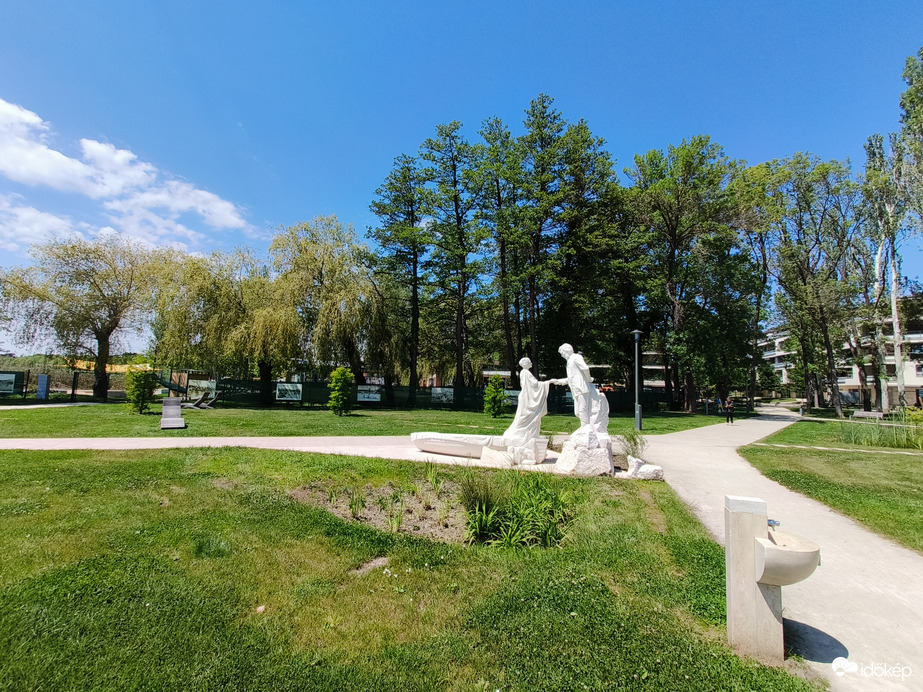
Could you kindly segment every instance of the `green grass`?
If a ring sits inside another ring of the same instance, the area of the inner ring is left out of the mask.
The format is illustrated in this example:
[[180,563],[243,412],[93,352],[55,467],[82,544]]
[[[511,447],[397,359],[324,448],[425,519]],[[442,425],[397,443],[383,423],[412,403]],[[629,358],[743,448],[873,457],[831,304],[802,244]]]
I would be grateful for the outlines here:
[[[512,415],[494,418],[478,412],[431,410],[359,410],[348,416],[337,416],[329,411],[317,409],[279,408],[261,409],[219,407],[212,410],[183,409],[187,429],[160,431],[160,405],[154,404],[152,412],[142,415],[131,413],[125,404],[54,408],[0,410],[0,438],[46,437],[173,437],[196,436],[345,436],[406,435],[419,431],[501,434],[512,422]],[[656,413],[644,417],[644,434],[662,434],[718,423],[724,419],[680,413]],[[543,433],[572,433],[578,426],[578,419],[569,415],[548,415],[543,420]],[[610,434],[634,428],[633,415],[614,415],[610,421]]]
[[[404,462],[242,449],[145,451],[141,452],[4,452],[0,462],[0,628],[0,690],[140,689],[533,690],[587,689],[782,690],[812,689],[800,679],[734,656],[724,642],[724,554],[665,484],[631,483],[614,479],[561,479],[579,501],[569,540],[559,549],[514,549],[453,545],[378,531],[293,500],[287,491],[311,482],[328,481],[343,487],[423,482],[424,467]],[[381,555],[390,558],[389,567],[356,574],[355,568]],[[446,468],[445,477],[454,481],[465,470]]]
[[[854,451],[832,451],[753,446],[740,449],[741,454],[767,477],[825,504],[853,518],[879,533],[889,537],[912,549],[923,552],[923,456],[881,453],[895,450],[883,448],[858,448]],[[855,447],[839,441],[836,423],[804,420],[762,441],[766,443],[845,448]]]

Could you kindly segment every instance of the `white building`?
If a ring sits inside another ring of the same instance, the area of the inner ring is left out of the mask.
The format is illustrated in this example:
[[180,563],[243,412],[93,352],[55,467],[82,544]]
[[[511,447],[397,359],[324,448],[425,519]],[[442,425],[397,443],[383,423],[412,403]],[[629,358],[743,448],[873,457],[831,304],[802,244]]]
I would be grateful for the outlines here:
[[[923,331],[915,331],[904,334],[903,363],[903,372],[907,405],[919,405],[923,397]],[[763,349],[763,359],[771,364],[774,370],[780,377],[783,386],[790,387],[789,371],[798,360],[798,353],[785,345],[790,335],[782,330],[770,330],[767,334],[767,339],[759,344]],[[843,357],[837,369],[840,393],[846,403],[862,405],[860,381],[862,373],[858,364],[848,364],[847,347],[843,345]],[[888,375],[888,400],[893,404],[898,401],[897,381],[895,360],[893,349],[889,344],[887,349],[886,364]],[[873,366],[864,364],[866,388],[874,390],[876,375],[873,371]],[[791,392],[797,396],[800,392]]]

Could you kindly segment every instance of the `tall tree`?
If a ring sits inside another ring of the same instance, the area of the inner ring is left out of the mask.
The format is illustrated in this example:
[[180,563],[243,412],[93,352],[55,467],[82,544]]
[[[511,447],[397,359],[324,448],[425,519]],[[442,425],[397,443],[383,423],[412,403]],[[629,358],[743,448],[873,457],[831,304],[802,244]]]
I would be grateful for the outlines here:
[[[903,368],[904,362],[903,335],[898,307],[901,287],[901,278],[899,245],[912,228],[908,222],[907,205],[908,197],[905,176],[905,150],[904,141],[899,135],[892,133],[890,137],[890,155],[885,152],[882,135],[871,136],[865,146],[867,159],[864,183],[862,189],[870,222],[874,225],[876,282],[875,305],[879,304],[886,293],[890,295],[891,334],[897,384],[898,405],[907,406]],[[889,410],[888,388],[886,380],[882,385],[884,411]],[[879,339],[879,351],[883,353],[882,329],[879,323],[875,328]],[[889,275],[889,287],[886,291],[886,271]],[[883,311],[878,311],[879,317],[883,317]]]
[[482,253],[485,234],[475,221],[474,215],[481,191],[479,177],[476,173],[480,150],[468,142],[461,134],[461,122],[454,121],[446,125],[437,126],[436,136],[425,141],[421,148],[422,157],[429,165],[426,174],[434,183],[433,200],[433,232],[434,246],[430,264],[439,298],[454,314],[452,333],[455,366],[454,388],[476,385],[474,369],[470,358],[468,320],[472,294],[476,289],[482,274]]
[[[861,195],[858,185],[852,180],[848,166],[836,161],[824,162],[804,154],[798,154],[784,161],[773,163],[781,214],[773,229],[775,248],[774,276],[786,295],[790,325],[794,315],[808,315],[821,340],[826,359],[824,371],[837,417],[843,416],[838,384],[837,363],[844,337],[843,328],[853,298],[851,281],[843,274],[844,256],[852,251],[854,239],[861,226],[861,216],[858,209]],[[802,345],[806,345],[807,335],[801,335]]]
[[409,287],[407,311],[409,326],[405,342],[408,355],[409,381],[408,405],[414,407],[419,378],[421,297],[426,281],[425,267],[433,240],[426,220],[431,216],[431,191],[426,188],[427,179],[415,157],[403,155],[395,159],[393,168],[382,185],[375,192],[377,198],[369,205],[382,224],[369,232],[382,249],[377,269],[395,280]]
[[17,338],[22,344],[47,335],[54,338],[58,347],[71,356],[92,358],[94,362],[93,396],[106,400],[108,389],[107,365],[113,340],[121,333],[131,330],[140,331],[153,304],[155,252],[133,239],[116,235],[102,235],[95,240],[67,239],[34,246],[31,251],[36,264],[28,268],[7,270],[0,275],[0,296],[4,310],[15,320]]
[[484,149],[479,168],[481,195],[477,219],[491,231],[492,254],[490,272],[494,279],[493,290],[498,297],[501,316],[503,347],[503,365],[510,370],[514,388],[519,386],[516,366],[523,348],[520,320],[522,260],[526,244],[521,222],[520,205],[523,199],[523,164],[521,147],[500,118],[492,118],[484,121],[480,133],[484,141]]
[[[710,281],[701,272],[708,267],[701,257],[715,251],[740,258],[733,239],[736,234],[729,226],[736,208],[729,186],[740,166],[726,157],[720,146],[711,142],[707,136],[697,136],[663,152],[656,150],[635,157],[635,168],[629,172],[636,188],[640,219],[650,229],[660,287],[668,309],[666,320],[668,327],[667,352],[681,374],[685,410],[694,410],[697,397],[695,382],[699,359],[710,347],[709,342],[696,338],[697,324],[701,319],[700,308]],[[734,287],[733,292],[738,297],[747,291]],[[747,334],[749,328],[745,324],[740,331]],[[728,236],[721,242],[717,242],[720,236]]]
[[561,113],[552,107],[554,99],[545,94],[541,94],[530,102],[524,121],[526,132],[520,139],[524,164],[524,200],[521,217],[527,239],[525,264],[523,277],[526,291],[525,319],[528,333],[529,351],[533,363],[542,364],[544,356],[540,351],[538,328],[543,300],[547,292],[550,275],[549,257],[554,249],[554,235],[562,202],[561,191],[562,169],[564,162],[564,145],[562,140],[567,125]]
[[923,216],[923,47],[916,56],[908,56],[903,74],[907,87],[900,97],[901,114],[901,135],[908,150],[908,167],[906,181],[910,204],[918,216]]

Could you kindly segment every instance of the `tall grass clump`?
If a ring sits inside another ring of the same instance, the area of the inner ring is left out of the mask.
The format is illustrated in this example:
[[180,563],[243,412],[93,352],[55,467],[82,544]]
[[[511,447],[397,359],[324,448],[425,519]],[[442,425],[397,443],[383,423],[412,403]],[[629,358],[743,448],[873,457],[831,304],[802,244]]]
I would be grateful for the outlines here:
[[495,474],[475,473],[469,470],[462,477],[460,483],[460,501],[466,512],[466,539],[471,543],[483,543],[508,547],[555,547],[566,538],[568,528],[575,515],[576,500],[560,479],[542,474],[522,475],[518,473]]
[[893,423],[884,423],[877,421],[872,423],[844,422],[838,424],[838,438],[844,443],[860,446],[875,447],[887,447],[907,449],[923,449],[923,423],[918,419],[920,415],[903,410],[896,415]]

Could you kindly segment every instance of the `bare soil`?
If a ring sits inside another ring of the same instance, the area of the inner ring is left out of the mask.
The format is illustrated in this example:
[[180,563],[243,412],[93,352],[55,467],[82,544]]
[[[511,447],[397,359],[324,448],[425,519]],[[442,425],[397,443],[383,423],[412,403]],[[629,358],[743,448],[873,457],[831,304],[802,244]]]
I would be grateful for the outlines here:
[[[409,488],[400,488],[391,483],[378,487],[367,485],[357,488],[347,488],[333,484],[315,482],[292,491],[291,495],[297,500],[326,510],[347,521],[358,521],[386,532],[399,532],[451,543],[463,543],[465,536],[466,513],[458,501],[456,484],[444,480],[438,496],[428,482],[422,481]],[[364,507],[360,501],[351,502],[352,496],[364,498]]]

